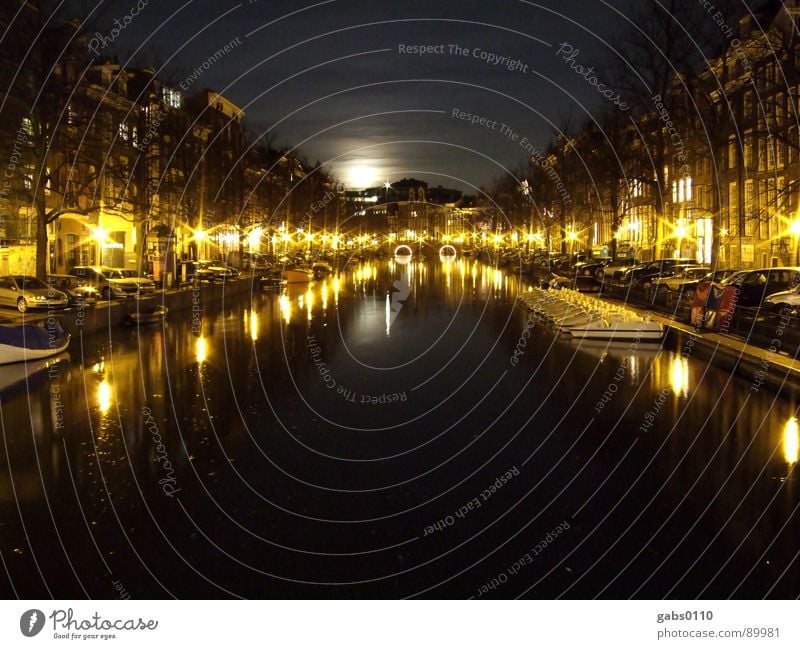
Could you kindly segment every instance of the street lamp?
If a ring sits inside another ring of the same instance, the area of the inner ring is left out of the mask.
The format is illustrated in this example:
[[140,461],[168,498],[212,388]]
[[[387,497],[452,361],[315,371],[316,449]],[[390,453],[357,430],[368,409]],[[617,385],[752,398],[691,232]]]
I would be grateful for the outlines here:
[[578,238],[578,234],[574,230],[570,228],[568,232],[567,237],[570,242],[570,253],[574,254],[574,245]]
[[683,240],[687,235],[687,230],[683,218],[679,218],[673,230],[672,236],[677,242],[675,250],[675,257],[680,259],[682,252],[682,244]]

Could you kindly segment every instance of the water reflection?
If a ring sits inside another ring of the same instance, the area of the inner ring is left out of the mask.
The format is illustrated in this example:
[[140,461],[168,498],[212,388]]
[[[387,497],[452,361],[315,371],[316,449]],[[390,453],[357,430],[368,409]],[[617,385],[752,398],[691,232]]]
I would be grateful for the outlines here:
[[195,358],[197,363],[201,364],[205,363],[208,357],[208,344],[205,336],[201,335],[195,340]]
[[793,417],[785,423],[783,434],[783,444],[782,444],[784,459],[790,466],[796,464],[799,458],[800,448],[800,427],[797,418]]
[[97,401],[101,414],[107,414],[112,404],[112,394],[111,385],[104,377],[98,386],[97,391]]
[[687,397],[689,393],[689,362],[687,358],[675,354],[670,363],[670,371],[669,382],[673,392],[677,396]]
[[[716,536],[756,557],[783,527],[797,504],[790,477],[797,471],[800,426],[788,402],[769,393],[754,394],[724,372],[656,345],[568,340],[537,324],[525,341],[523,361],[515,368],[508,364],[528,317],[515,309],[518,278],[473,260],[439,261],[433,254],[428,261],[392,259],[356,265],[326,280],[226,301],[224,313],[210,307],[203,316],[202,336],[192,336],[191,318],[171,317],[163,331],[118,331],[85,339],[88,357],[74,359],[52,379],[45,373],[26,395],[3,395],[3,416],[15,444],[9,446],[19,497],[33,508],[42,503],[42,490],[76,502],[52,508],[60,531],[92,550],[82,513],[100,530],[101,549],[127,566],[136,564],[130,546],[141,549],[149,565],[162,565],[149,544],[163,527],[172,538],[187,538],[173,501],[163,495],[158,481],[168,479],[157,443],[175,470],[181,503],[204,534],[237,550],[239,559],[254,565],[292,565],[252,538],[278,539],[281,545],[337,554],[392,546],[416,535],[449,508],[413,513],[420,492],[438,493],[454,485],[508,446],[508,466],[532,458],[507,494],[515,498],[540,480],[559,515],[591,502],[580,514],[586,529],[600,529],[599,538],[634,539],[611,569],[623,566],[647,544],[647,557],[677,556],[685,567],[697,558],[696,548]],[[346,538],[319,521],[385,516],[389,500],[393,512],[406,508],[409,520],[351,528]],[[385,555],[362,554],[345,569],[335,564],[336,574],[388,574]],[[494,468],[453,498],[456,505],[468,501],[507,467]],[[259,595],[251,573],[225,576],[238,594]],[[8,479],[0,472],[0,500],[5,521],[16,516]],[[185,596],[205,587],[175,570],[169,581]],[[486,507],[452,529],[454,535],[479,530]],[[51,512],[41,505],[43,522],[32,534],[52,538]],[[194,547],[181,547],[201,570],[213,561]],[[774,565],[797,548],[782,538],[773,551]],[[58,418],[49,388],[57,380],[66,415]],[[508,511],[515,532],[530,521],[529,512]],[[637,432],[649,410],[653,420],[646,435]],[[87,431],[99,431],[103,447],[97,451]],[[594,407],[613,384],[613,396],[596,412]],[[666,390],[667,404],[656,409],[656,395]],[[116,542],[120,526],[137,532]],[[120,519],[110,513],[106,482]],[[646,528],[642,534],[629,527],[635,517]],[[417,476],[438,465],[444,468],[417,481]],[[389,491],[403,481],[421,487]],[[227,515],[247,529],[241,536]],[[669,535],[649,534],[668,524]],[[144,405],[152,411],[152,421],[141,416]],[[313,582],[318,575],[290,574]],[[10,542],[4,528],[1,552]],[[147,529],[145,511],[155,519]],[[504,567],[519,557],[503,557]]]

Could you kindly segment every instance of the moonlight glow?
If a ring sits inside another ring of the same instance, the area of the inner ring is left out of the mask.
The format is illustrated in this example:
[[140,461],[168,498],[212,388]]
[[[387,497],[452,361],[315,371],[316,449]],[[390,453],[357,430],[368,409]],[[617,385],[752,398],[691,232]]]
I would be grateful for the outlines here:
[[361,164],[350,168],[348,172],[348,177],[349,185],[354,188],[365,188],[373,186],[375,184],[378,177],[376,170],[372,167]]

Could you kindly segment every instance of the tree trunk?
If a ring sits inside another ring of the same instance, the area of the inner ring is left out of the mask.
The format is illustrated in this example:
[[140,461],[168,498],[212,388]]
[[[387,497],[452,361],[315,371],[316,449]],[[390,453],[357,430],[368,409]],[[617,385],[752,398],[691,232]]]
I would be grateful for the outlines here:
[[44,187],[41,183],[37,183],[36,193],[34,198],[37,224],[36,231],[36,277],[45,281],[49,270],[48,265],[49,255],[47,229],[48,228]]
[[147,218],[139,214],[136,219],[136,235],[137,247],[136,251],[137,263],[137,269],[140,275],[144,275],[145,271],[148,270],[147,251]]

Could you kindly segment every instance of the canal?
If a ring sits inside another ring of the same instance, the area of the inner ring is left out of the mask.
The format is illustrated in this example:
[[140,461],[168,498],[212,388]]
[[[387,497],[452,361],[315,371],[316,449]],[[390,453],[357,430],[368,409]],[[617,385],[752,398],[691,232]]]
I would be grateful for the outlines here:
[[667,345],[576,343],[531,320],[515,299],[527,286],[516,277],[469,259],[455,261],[395,259],[354,264],[337,277],[286,290],[237,296],[198,313],[173,311],[165,325],[111,329],[106,335],[75,336],[68,353],[26,378],[11,366],[0,368],[3,443],[0,447],[0,548],[3,596],[29,598],[256,598],[335,597],[726,598],[797,597],[800,593],[797,404]]

